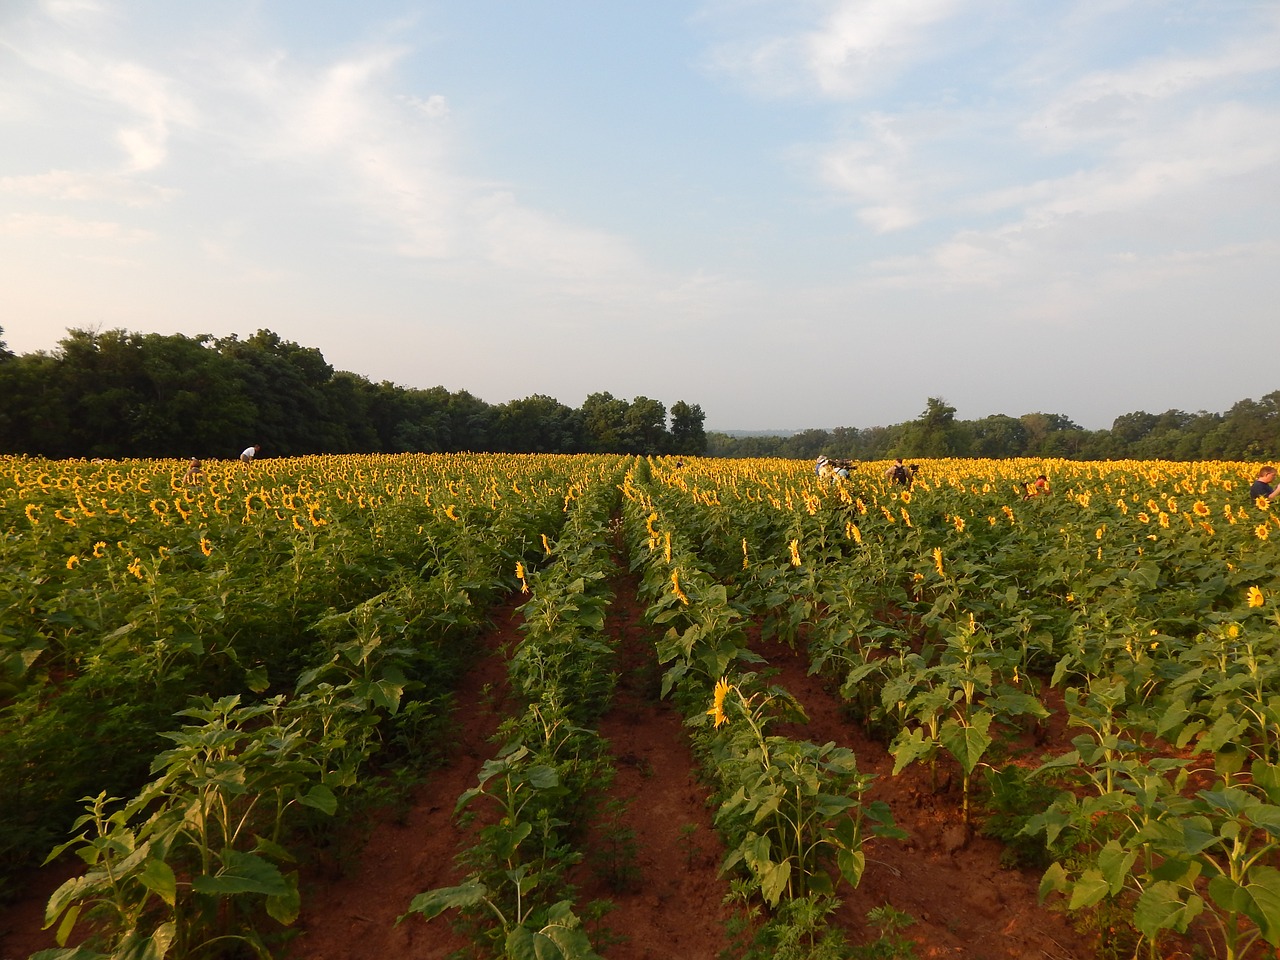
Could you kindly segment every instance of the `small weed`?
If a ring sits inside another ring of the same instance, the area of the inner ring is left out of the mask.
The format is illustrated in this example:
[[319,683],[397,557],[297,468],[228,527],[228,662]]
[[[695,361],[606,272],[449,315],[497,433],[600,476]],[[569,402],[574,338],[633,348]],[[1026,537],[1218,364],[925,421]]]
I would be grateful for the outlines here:
[[743,914],[727,923],[727,930],[732,946],[721,953],[722,958],[734,957],[738,960],[848,960],[852,955],[842,932],[828,926],[828,919],[840,903],[830,896],[820,895],[800,897],[783,902],[770,918],[761,923],[759,907],[745,903],[743,894],[752,895],[749,887],[730,893],[726,900],[737,900],[744,903]]
[[598,950],[626,943],[630,938],[616,932],[604,921],[608,914],[615,910],[617,905],[607,899],[595,899],[585,905],[582,916],[583,925],[593,946]]
[[596,875],[615,893],[629,892],[638,888],[642,879],[638,863],[638,846],[635,831],[624,822],[631,800],[624,798],[614,798],[605,804],[602,819],[598,827],[599,839],[590,855],[589,862]]
[[696,860],[702,856],[701,846],[696,841],[695,836],[699,829],[699,825],[695,823],[686,823],[679,828],[679,844],[684,848],[687,868],[692,869]]
[[915,942],[903,935],[902,931],[916,922],[914,917],[885,903],[885,906],[874,908],[866,913],[868,924],[879,932],[878,938],[867,944],[854,948],[852,956],[856,960],[916,960]]
[[1025,770],[1013,764],[1001,769],[989,768],[985,771],[988,796],[983,803],[988,814],[979,832],[1004,844],[1001,859],[1002,866],[1044,869],[1056,856],[1046,845],[1043,833],[1031,835],[1021,832],[1033,813],[1047,809],[1060,792],[1059,788],[1029,778]]

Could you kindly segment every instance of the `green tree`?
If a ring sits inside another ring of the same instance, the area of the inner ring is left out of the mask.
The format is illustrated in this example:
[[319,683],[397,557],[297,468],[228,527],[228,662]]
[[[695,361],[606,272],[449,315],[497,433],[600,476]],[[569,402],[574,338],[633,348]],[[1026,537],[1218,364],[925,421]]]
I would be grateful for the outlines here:
[[624,453],[624,437],[627,427],[628,402],[618,398],[607,392],[598,392],[590,395],[585,399],[580,410],[582,417],[584,436],[590,452],[605,453]]
[[956,408],[946,403],[943,398],[929,397],[926,408],[916,420],[907,425],[894,452],[906,456],[946,457],[960,452],[955,419]]
[[825,429],[810,428],[794,434],[784,440],[780,448],[780,455],[792,458],[803,459],[814,459],[828,447],[831,441],[831,434]]
[[496,411],[493,445],[500,452],[523,453],[545,453],[578,452],[582,446],[581,414],[551,397],[544,395],[534,395],[522,400],[514,400],[499,406]]
[[658,401],[639,395],[631,401],[626,412],[622,437],[623,452],[643,455],[663,453],[667,450],[669,436],[666,429],[667,413],[665,406]]
[[705,453],[707,446],[707,439],[704,429],[705,415],[701,406],[681,400],[672,405],[671,412],[671,453],[696,456]]
[[975,456],[993,458],[1021,456],[1027,445],[1027,430],[1022,420],[999,413],[973,422],[970,426],[972,441],[970,453]]

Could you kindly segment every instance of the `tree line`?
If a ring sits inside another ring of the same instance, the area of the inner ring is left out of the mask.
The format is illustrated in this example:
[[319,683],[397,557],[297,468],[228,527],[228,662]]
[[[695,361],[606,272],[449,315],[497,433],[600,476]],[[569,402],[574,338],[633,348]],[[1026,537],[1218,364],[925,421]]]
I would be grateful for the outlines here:
[[576,410],[544,394],[492,405],[463,390],[409,388],[334,369],[319,352],[262,329],[248,338],[70,330],[54,350],[18,355],[7,350],[0,327],[0,452],[51,457],[235,457],[247,444],[262,443],[264,456],[390,452],[626,453],[752,457],[880,459],[895,457],[1048,457],[1072,459],[1280,460],[1280,391],[1235,403],[1227,413],[1168,411],[1158,414],[1137,411],[1117,417],[1109,429],[1086,430],[1063,414],[1039,412],[960,421],[944,398],[931,397],[917,419],[889,426],[808,429],[788,436],[707,434],[702,406],[681,400],[668,409],[657,400],[641,396],[628,401],[604,392],[591,394]]
[[1187,412],[1174,409],[1158,414],[1139,411],[1116,417],[1110,429],[1086,430],[1062,414],[1035,412],[1016,417],[998,414],[975,420],[956,420],[956,409],[941,398],[928,398],[925,410],[914,420],[888,427],[809,429],[787,436],[734,436],[712,432],[707,435],[707,455],[727,457],[844,458],[871,461],[896,457],[1043,457],[1085,460],[1155,459],[1178,461],[1211,460],[1280,460],[1280,391],[1272,391],[1259,400],[1241,399],[1225,413]]
[[699,454],[705,452],[704,414],[700,406],[679,400],[668,410],[660,401],[641,396],[628,401],[604,392],[591,394],[577,410],[542,394],[493,406],[463,390],[409,388],[334,369],[319,352],[262,329],[248,338],[70,330],[54,350],[17,355],[7,349],[0,328],[0,453],[66,458],[193,457],[234,459],[247,444],[261,443],[263,457],[325,453],[448,452]]

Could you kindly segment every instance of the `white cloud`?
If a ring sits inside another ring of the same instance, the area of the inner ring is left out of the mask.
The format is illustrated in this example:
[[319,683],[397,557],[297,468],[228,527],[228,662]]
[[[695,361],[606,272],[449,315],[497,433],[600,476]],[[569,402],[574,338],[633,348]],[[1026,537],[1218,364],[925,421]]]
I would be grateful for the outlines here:
[[95,25],[108,16],[108,11],[104,4],[95,0],[42,0],[40,7],[43,13],[51,19],[62,24],[75,27],[83,27]]
[[1132,211],[1161,204],[1185,204],[1198,193],[1217,184],[1227,184],[1245,175],[1273,170],[1280,161],[1280,112],[1230,103],[1191,110],[1159,125],[1152,124],[1119,139],[1088,170],[995,191],[972,199],[973,210],[1022,209],[1031,220]]
[[886,117],[874,116],[868,119],[870,135],[866,140],[845,143],[829,149],[819,160],[820,175],[826,184],[856,204],[859,218],[877,232],[888,232],[912,226],[921,219],[915,209],[916,189],[908,180],[910,173],[910,149]]
[[1067,89],[1030,115],[1019,129],[1023,136],[1046,149],[1059,150],[1132,136],[1135,130],[1172,119],[1191,105],[1213,96],[1222,101],[1237,92],[1238,83],[1280,70],[1280,33],[1272,29],[1244,41],[1233,42],[1214,54],[1198,57],[1176,56],[1146,59],[1128,68],[1091,72],[1068,85]]
[[434,120],[448,117],[450,113],[450,108],[446,97],[440,94],[434,94],[424,100],[415,96],[407,96],[402,98],[405,103],[429,119]]
[[252,118],[250,134],[238,137],[233,146],[269,166],[294,166],[319,182],[342,184],[334,197],[377,230],[375,243],[404,258],[464,264],[485,263],[544,286],[559,283],[565,293],[580,295],[603,284],[634,283],[646,269],[625,241],[605,232],[568,223],[520,202],[516,190],[467,174],[455,159],[452,128],[438,122],[449,115],[448,101],[442,93],[423,98],[394,92],[395,68],[411,51],[400,45],[382,45],[316,70],[285,56],[242,60],[230,69],[231,81],[246,100],[239,111]]
[[[960,13],[967,0],[824,0],[816,5],[818,13],[809,19],[813,26],[791,27],[789,23],[796,10],[792,0],[770,5],[788,27],[771,24],[772,34],[723,43],[714,48],[711,57],[714,68],[739,78],[758,91],[774,94],[816,93],[824,97],[841,100],[856,99],[888,85],[907,67],[931,54],[932,30]],[[719,18],[727,31],[732,29],[738,12],[732,4]],[[800,17],[808,12],[800,7]]]
[[0,193],[42,199],[116,203],[133,207],[144,207],[172,200],[181,191],[146,183],[128,176],[110,173],[85,173],[67,170],[52,170],[44,174],[0,177]]
[[62,109],[67,109],[68,98],[80,106],[110,105],[107,115],[115,126],[115,141],[124,153],[124,168],[132,173],[153,170],[166,162],[171,128],[176,125],[189,125],[195,122],[195,111],[188,97],[179,91],[172,79],[159,71],[128,59],[100,54],[95,49],[97,39],[88,28],[65,37],[61,31],[43,31],[37,27],[20,43],[4,44],[27,69],[63,95]]
[[530,276],[571,282],[577,286],[586,282],[616,281],[637,275],[642,268],[624,242],[602,232],[563,224],[518,203],[510,193],[501,192],[479,198],[472,207],[476,232],[487,260],[508,270]]
[[113,243],[141,243],[153,239],[151,232],[110,221],[79,219],[67,216],[40,214],[13,214],[0,221],[0,236],[33,240],[60,240],[109,241]]
[[918,57],[922,42],[929,29],[953,16],[964,5],[960,0],[841,0],[819,29],[801,38],[799,46],[805,67],[822,93],[828,96],[847,98],[859,96],[883,82],[885,71],[893,72]]

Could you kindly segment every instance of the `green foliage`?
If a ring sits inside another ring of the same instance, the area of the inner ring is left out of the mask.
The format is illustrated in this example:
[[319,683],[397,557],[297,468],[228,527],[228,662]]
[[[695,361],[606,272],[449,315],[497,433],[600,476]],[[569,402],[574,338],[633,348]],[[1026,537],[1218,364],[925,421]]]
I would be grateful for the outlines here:
[[48,960],[75,957],[80,949],[64,947],[81,912],[90,918],[113,958],[133,957],[143,950],[156,957],[214,955],[215,945],[237,941],[266,957],[272,928],[291,925],[301,909],[294,858],[283,844],[304,810],[332,817],[338,805],[336,790],[352,786],[363,749],[359,728],[344,722],[341,699],[332,688],[286,702],[282,696],[261,704],[241,707],[237,696],[203,703],[182,713],[196,722],[166,736],[176,745],[156,758],[151,767],[156,776],[136,797],[119,807],[103,793],[87,799],[87,811],[74,825],[75,838],[53,849],[50,859],[70,849],[88,865],[88,872],[64,883],[47,902],[46,926],[58,925],[58,941],[65,949],[47,954]]
[[705,451],[702,408],[682,401],[673,406],[670,432],[664,405],[645,397],[603,404],[609,414],[602,419],[597,395],[588,398],[579,412],[541,394],[492,406],[463,391],[406,388],[333,369],[316,348],[303,347],[264,329],[247,338],[71,330],[53,352],[15,356],[0,348],[0,452],[58,457],[235,457],[247,441],[261,441],[264,456],[298,456],[318,453],[475,451],[541,453],[583,452],[698,455]]
[[867,944],[855,947],[850,955],[855,960],[916,960],[915,943],[902,932],[915,923],[915,918],[886,904],[869,910],[867,914],[868,924],[878,931],[878,936]]

